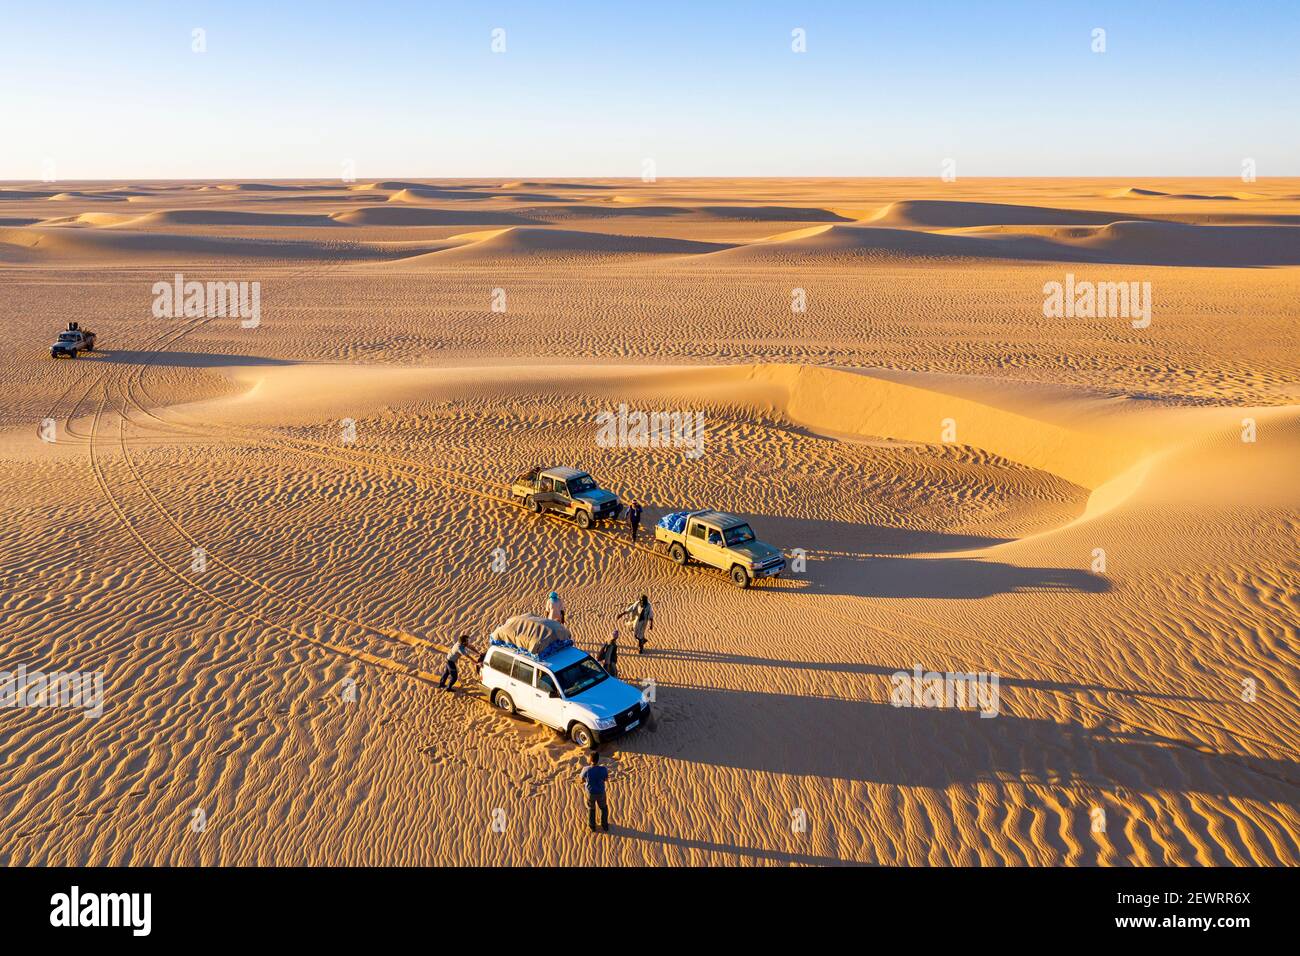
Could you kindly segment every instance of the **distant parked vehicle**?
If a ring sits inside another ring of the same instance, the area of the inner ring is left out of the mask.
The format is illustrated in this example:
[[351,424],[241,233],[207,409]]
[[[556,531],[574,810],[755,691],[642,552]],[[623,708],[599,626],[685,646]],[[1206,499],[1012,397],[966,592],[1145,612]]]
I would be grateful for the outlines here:
[[566,627],[558,622],[533,615],[517,615],[493,632],[480,676],[492,705],[510,714],[522,714],[565,734],[580,747],[590,748],[644,725],[651,716],[651,706],[642,690],[611,675],[591,656],[574,645]]
[[733,583],[747,589],[755,578],[778,577],[787,564],[780,550],[757,539],[747,521],[735,515],[714,511],[669,513],[655,527],[655,539],[666,546],[669,555],[676,564],[683,566],[692,560],[726,571]]
[[80,351],[93,352],[95,348],[96,334],[92,331],[80,329],[78,322],[69,322],[67,329],[60,333],[55,343],[51,347],[51,357],[56,358],[64,357],[77,358]]
[[515,478],[511,490],[512,497],[537,513],[556,511],[572,517],[581,528],[590,528],[596,521],[617,519],[622,507],[618,496],[600,487],[588,473],[572,467],[537,467]]

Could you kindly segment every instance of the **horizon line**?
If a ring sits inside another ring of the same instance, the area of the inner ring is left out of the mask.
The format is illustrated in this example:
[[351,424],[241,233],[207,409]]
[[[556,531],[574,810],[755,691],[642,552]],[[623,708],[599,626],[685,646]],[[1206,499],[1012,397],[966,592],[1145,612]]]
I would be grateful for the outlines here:
[[[308,182],[352,184],[376,181],[417,180],[499,180],[540,181],[557,180],[582,181],[605,181],[650,185],[671,181],[692,180],[780,180],[784,179],[821,180],[942,180],[941,176],[930,174],[850,175],[830,174],[743,174],[721,174],[657,176],[654,180],[645,181],[640,176],[491,174],[465,175],[373,175],[351,178],[309,176],[293,177],[276,176],[268,177],[253,176],[107,177],[72,177],[53,180],[33,179],[0,179],[2,185],[47,186],[72,183],[137,182]],[[1219,179],[1243,183],[1300,178],[1298,173],[1260,175],[1248,182],[1239,176],[1217,173],[1191,174],[1129,174],[1123,173],[1096,175],[1044,174],[1003,174],[963,175],[947,182],[953,184],[968,180],[1020,179],[1073,180],[1141,179],[1188,180]]]

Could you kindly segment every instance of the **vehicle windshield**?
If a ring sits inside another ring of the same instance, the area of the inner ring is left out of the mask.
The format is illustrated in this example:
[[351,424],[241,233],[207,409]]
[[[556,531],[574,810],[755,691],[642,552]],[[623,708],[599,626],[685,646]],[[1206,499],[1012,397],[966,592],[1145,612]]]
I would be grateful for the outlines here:
[[608,675],[593,658],[588,656],[554,673],[565,698],[571,698],[581,693],[607,679]]
[[593,479],[588,475],[582,475],[572,479],[568,483],[568,488],[571,495],[574,495],[595,490],[597,486]]
[[755,540],[755,536],[747,523],[727,530],[725,533],[725,540],[728,547],[732,547]]
[[69,332],[64,332],[59,335],[59,341],[74,341],[77,337],[77,333]]

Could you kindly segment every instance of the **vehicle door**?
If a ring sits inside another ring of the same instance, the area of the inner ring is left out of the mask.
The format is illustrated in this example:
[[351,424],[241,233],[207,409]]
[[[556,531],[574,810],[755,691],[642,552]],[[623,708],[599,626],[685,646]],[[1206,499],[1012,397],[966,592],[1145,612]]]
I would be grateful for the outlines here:
[[536,714],[537,702],[537,693],[534,682],[536,668],[529,662],[517,657],[512,665],[510,690],[517,709],[532,716]]
[[564,710],[564,703],[553,675],[543,668],[536,669],[535,705],[534,714],[539,721],[555,728],[565,727]]
[[691,551],[696,560],[713,567],[722,567],[724,562],[723,557],[721,532],[717,529],[702,523],[696,523],[692,529]]
[[561,479],[555,479],[555,499],[556,503],[554,507],[568,515],[573,515],[575,508],[573,498],[568,487],[567,482]]
[[547,476],[542,476],[538,481],[536,500],[543,504],[547,509],[559,508],[559,501],[556,491],[556,486],[564,487],[563,481]]

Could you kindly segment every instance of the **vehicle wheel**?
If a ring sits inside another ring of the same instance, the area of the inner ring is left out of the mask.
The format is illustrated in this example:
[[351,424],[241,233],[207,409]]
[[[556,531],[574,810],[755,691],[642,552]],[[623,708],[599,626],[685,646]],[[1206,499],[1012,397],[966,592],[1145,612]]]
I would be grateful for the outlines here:
[[78,356],[78,352],[74,350],[69,353],[69,357],[75,360]]
[[493,697],[493,704],[500,710],[512,716],[516,715],[516,710],[513,702],[508,693],[498,690]]
[[529,495],[525,500],[525,506],[536,513],[541,514],[543,510],[541,502],[537,500],[535,496]]
[[579,746],[585,749],[592,749],[595,745],[595,738],[593,732],[583,724],[579,723],[575,723],[570,730],[570,739]]
[[687,553],[684,547],[681,543],[675,542],[670,546],[669,553],[672,560],[680,566],[685,566],[688,558]]
[[581,508],[576,514],[576,521],[579,527],[585,530],[590,528],[592,524],[592,519],[591,512]]
[[742,566],[738,565],[734,565],[731,570],[730,575],[733,584],[743,589],[748,588],[751,582],[750,576]]

